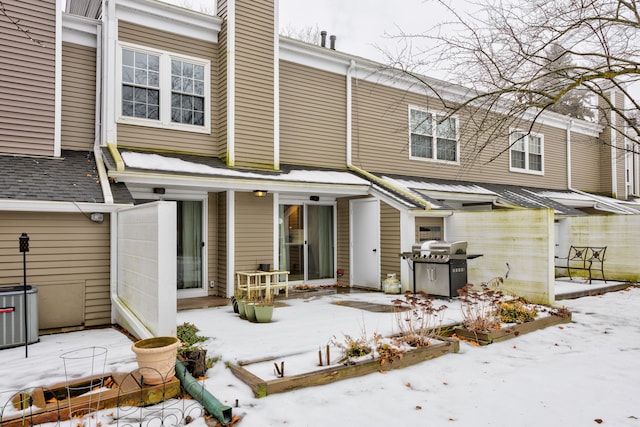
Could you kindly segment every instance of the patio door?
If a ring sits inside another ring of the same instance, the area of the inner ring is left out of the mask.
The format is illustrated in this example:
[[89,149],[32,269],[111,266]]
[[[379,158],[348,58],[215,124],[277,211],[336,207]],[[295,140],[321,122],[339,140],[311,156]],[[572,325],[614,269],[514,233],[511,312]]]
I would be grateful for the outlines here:
[[350,285],[375,289],[380,289],[381,285],[380,274],[380,254],[378,250],[380,243],[379,219],[380,213],[379,202],[374,199],[358,199],[350,201],[351,256],[350,254],[352,272]]
[[178,297],[193,297],[206,295],[206,290],[203,279],[203,251],[204,245],[203,234],[203,202],[198,200],[177,200],[177,207],[177,281]]
[[321,283],[325,281],[328,283],[334,281],[335,277],[335,218],[333,205],[306,204],[283,204],[279,206],[279,251],[280,269],[290,271],[289,281],[299,281]]

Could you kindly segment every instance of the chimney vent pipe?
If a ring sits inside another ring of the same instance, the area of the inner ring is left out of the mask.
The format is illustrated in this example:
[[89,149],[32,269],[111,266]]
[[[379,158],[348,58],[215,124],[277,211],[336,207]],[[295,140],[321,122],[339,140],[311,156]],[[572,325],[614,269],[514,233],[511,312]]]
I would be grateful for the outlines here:
[[335,50],[336,37],[335,35],[331,35],[330,38],[330,49]]
[[327,31],[321,31],[320,36],[321,34],[321,47],[326,47],[326,41]]

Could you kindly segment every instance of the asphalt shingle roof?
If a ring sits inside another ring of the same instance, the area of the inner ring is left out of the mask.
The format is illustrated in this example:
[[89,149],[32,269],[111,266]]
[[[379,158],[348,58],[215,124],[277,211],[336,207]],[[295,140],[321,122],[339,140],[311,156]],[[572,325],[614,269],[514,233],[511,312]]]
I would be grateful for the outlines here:
[[[90,152],[67,150],[63,150],[60,158],[48,157],[33,157],[13,155],[0,155],[0,198],[18,200],[104,203],[103,193],[100,184],[94,154]],[[133,199],[123,184],[111,184],[113,195],[116,203],[132,203]]]

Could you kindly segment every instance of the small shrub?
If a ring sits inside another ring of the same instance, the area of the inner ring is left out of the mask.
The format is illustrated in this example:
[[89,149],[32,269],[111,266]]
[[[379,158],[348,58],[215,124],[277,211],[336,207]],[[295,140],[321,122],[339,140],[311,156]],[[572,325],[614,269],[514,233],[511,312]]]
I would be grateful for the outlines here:
[[378,334],[374,335],[375,347],[375,351],[380,361],[381,366],[387,363],[393,363],[394,361],[402,359],[407,350],[407,344],[403,341],[390,338],[385,338]]
[[483,283],[480,290],[474,290],[472,284],[468,284],[458,291],[461,306],[463,322],[464,327],[471,331],[489,331],[500,327],[501,320],[499,309],[499,304],[503,296],[502,291],[495,289],[490,289],[488,284]]
[[181,341],[182,345],[178,349],[178,353],[181,354],[190,351],[201,349],[200,343],[207,341],[208,337],[198,335],[199,329],[195,325],[188,322],[186,322],[177,327],[177,338]]
[[429,345],[430,340],[438,336],[442,327],[446,305],[435,307],[433,303],[434,298],[423,292],[416,293],[406,292],[404,300],[399,299],[392,301],[396,310],[396,322],[400,332],[400,340],[408,344],[413,347],[420,347]]
[[373,350],[373,345],[374,339],[368,338],[364,329],[361,336],[358,339],[344,333],[344,342],[340,342],[333,340],[331,341],[333,345],[342,350],[343,356],[342,361],[349,363],[353,362],[353,359],[357,359],[371,354]]
[[519,300],[512,300],[514,301],[502,302],[500,305],[500,313],[501,321],[505,323],[525,323],[534,320],[537,315],[537,309],[528,307],[525,301]]

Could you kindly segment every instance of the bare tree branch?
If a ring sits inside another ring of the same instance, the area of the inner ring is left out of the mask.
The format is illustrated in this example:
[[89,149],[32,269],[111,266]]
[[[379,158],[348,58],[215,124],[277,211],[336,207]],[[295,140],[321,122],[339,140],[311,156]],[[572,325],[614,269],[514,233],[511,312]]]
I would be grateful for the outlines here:
[[2,0],[0,0],[0,15],[4,16],[15,26],[17,30],[21,32],[32,42],[42,47],[45,47],[45,44],[43,40],[37,39],[32,36],[30,31],[20,24],[20,19],[14,18],[7,10]]

